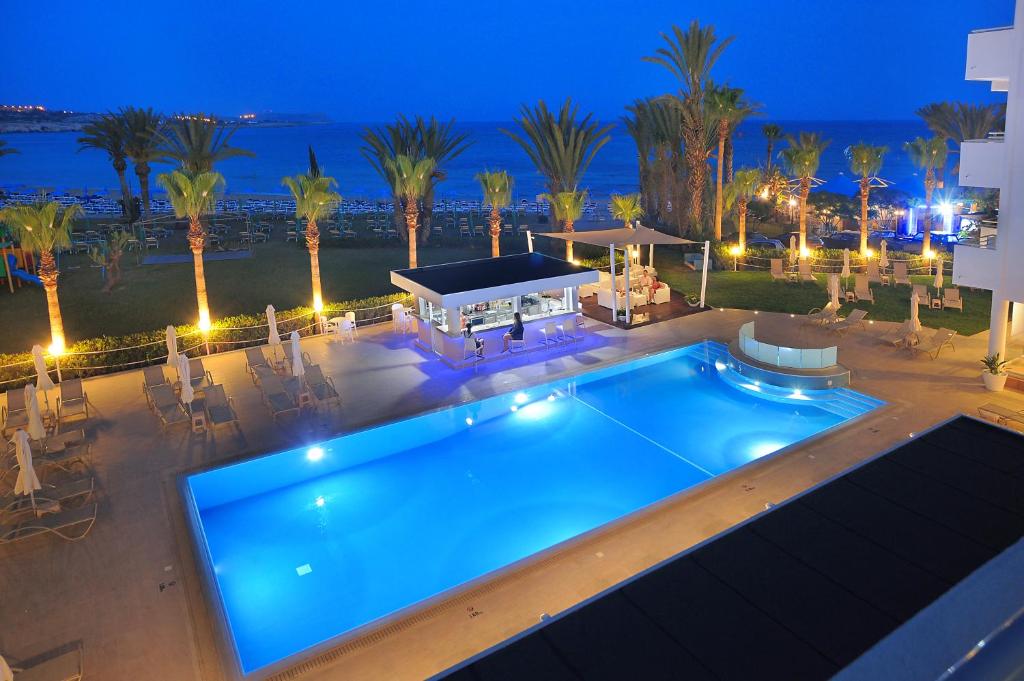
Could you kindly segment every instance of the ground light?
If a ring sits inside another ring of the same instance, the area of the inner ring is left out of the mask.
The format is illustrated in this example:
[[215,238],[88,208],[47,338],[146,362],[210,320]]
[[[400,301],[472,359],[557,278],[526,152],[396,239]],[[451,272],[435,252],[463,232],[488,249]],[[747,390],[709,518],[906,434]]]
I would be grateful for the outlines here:
[[873,250],[869,248],[867,249],[866,249],[864,254],[866,258],[871,258],[875,255]]
[[738,257],[743,253],[742,248],[738,245],[730,247],[729,252],[734,258],[734,272],[738,271]]

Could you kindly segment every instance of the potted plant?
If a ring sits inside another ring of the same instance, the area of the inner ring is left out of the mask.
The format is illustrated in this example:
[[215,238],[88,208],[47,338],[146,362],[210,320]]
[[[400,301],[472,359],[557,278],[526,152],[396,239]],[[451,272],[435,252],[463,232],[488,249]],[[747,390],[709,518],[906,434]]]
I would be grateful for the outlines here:
[[1003,391],[1007,378],[1007,374],[1004,369],[1007,361],[1000,359],[999,353],[987,356],[981,361],[985,368],[982,376],[986,389],[990,391]]
[[685,296],[687,304],[691,307],[698,307],[700,304],[700,298],[695,294],[690,293]]

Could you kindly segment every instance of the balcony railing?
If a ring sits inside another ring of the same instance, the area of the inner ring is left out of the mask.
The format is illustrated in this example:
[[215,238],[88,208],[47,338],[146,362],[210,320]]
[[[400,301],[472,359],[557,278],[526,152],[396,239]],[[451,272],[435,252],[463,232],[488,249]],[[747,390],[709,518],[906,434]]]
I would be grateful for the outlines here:
[[966,246],[975,248],[990,249],[996,249],[997,245],[997,234],[991,234],[981,235],[975,232],[965,238],[961,238],[957,243],[957,246]]

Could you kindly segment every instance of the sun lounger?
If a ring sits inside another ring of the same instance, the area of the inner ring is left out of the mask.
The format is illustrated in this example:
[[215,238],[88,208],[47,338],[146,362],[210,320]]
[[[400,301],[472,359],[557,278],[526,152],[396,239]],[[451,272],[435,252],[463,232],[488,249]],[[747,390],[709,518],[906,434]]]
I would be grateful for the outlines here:
[[6,391],[6,397],[7,403],[3,410],[3,427],[2,434],[5,439],[8,435],[8,430],[12,433],[19,428],[27,428],[28,422],[28,413],[25,402],[23,388],[15,388]]
[[952,341],[957,332],[944,328],[940,328],[931,336],[918,342],[909,346],[913,354],[923,352],[929,355],[932,360],[936,359],[942,348],[948,346],[955,351]]
[[266,357],[261,348],[257,347],[249,347],[245,349],[246,365],[246,369],[254,383],[258,383],[262,375],[266,375],[267,370],[273,373],[273,369],[270,362]]
[[816,280],[811,270],[810,262],[805,259],[799,260],[799,278],[801,283],[806,282],[815,282]]
[[208,422],[213,429],[225,425],[231,425],[240,430],[238,419],[231,398],[227,397],[222,385],[214,385],[205,390],[205,409]]
[[181,423],[189,424],[192,420],[170,385],[156,386],[151,392],[152,398],[151,408],[160,421],[161,428],[164,433],[169,426]]
[[859,274],[855,276],[855,296],[857,301],[867,301],[873,304],[874,302],[873,294],[870,288],[867,274]]
[[963,302],[958,288],[953,287],[943,288],[942,303],[943,309],[950,308],[955,308],[963,312]]
[[193,390],[197,393],[203,393],[205,389],[215,384],[211,373],[205,369],[201,358],[189,359],[189,366],[190,380]]
[[332,378],[324,375],[319,365],[314,365],[306,369],[305,376],[305,382],[312,396],[316,406],[335,404],[340,405],[340,396],[337,391]]
[[[57,485],[49,485],[44,483],[42,489],[35,492],[35,499],[37,503],[46,501],[60,503],[62,507],[90,499],[95,491],[95,482],[91,476],[76,479]],[[18,513],[30,509],[32,501],[30,497],[10,492],[0,497],[0,513]]]
[[813,308],[804,318],[804,323],[809,324],[824,325],[834,323],[838,321],[837,310],[833,308],[831,302],[826,304],[824,308]]
[[912,284],[912,295],[917,293],[919,304],[925,307],[930,307],[931,301],[931,297],[927,286],[922,284]]
[[906,261],[893,261],[893,278],[894,284],[900,284],[911,285],[911,282],[908,273]]
[[787,276],[784,270],[782,258],[777,259],[771,259],[771,268],[770,273],[773,281],[776,280],[786,280]]
[[286,390],[280,378],[276,376],[269,376],[260,383],[260,387],[264,403],[275,420],[282,415],[291,412],[299,413],[298,401],[293,398],[292,394]]
[[62,426],[68,420],[80,417],[89,419],[89,403],[87,395],[84,390],[81,379],[72,379],[59,382],[60,395],[57,401],[58,428]]
[[144,376],[144,383],[142,389],[147,401],[147,404],[151,404],[151,397],[150,392],[152,388],[161,385],[167,385],[168,382],[161,366],[156,365],[143,368]]
[[[993,403],[988,403],[978,407],[979,416],[988,420],[993,420],[997,423],[1004,425],[1013,424],[1019,428],[1024,426],[1024,411],[1019,410]],[[987,414],[992,416],[986,416]]]
[[881,283],[882,281],[879,269],[878,261],[874,260],[867,260],[866,275],[869,283]]
[[81,681],[83,676],[82,651],[79,645],[72,649],[58,655],[45,658],[31,665],[11,663],[10,665],[13,672],[15,681]]
[[914,334],[912,322],[908,319],[903,322],[898,328],[882,334],[879,338],[884,343],[892,345],[902,345],[907,343]]
[[30,537],[48,533],[52,533],[68,541],[77,541],[85,537],[91,529],[95,521],[96,515],[96,505],[92,504],[78,509],[68,510],[40,517],[31,516],[14,523],[0,525],[0,545],[6,544]]
[[864,324],[864,320],[867,315],[867,311],[859,309],[855,309],[850,312],[848,317],[830,325],[828,328],[836,333],[841,334],[858,325],[863,328]]

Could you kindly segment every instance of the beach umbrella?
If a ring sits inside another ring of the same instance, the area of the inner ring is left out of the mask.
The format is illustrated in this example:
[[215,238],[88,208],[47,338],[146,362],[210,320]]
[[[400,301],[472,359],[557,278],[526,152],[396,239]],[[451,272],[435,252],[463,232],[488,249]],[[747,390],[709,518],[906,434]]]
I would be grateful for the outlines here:
[[188,406],[191,413],[191,404],[194,398],[194,390],[191,384],[191,379],[189,361],[186,355],[182,354],[177,357],[178,374],[181,385],[180,400]]
[[290,336],[292,356],[292,375],[300,378],[304,376],[304,365],[302,359],[302,352],[300,344],[300,337],[298,331],[293,331]]
[[276,315],[274,307],[272,305],[268,305],[266,309],[266,314],[268,322],[269,333],[268,342],[272,345],[280,345],[281,341],[277,327]]
[[828,285],[830,300],[829,304],[833,310],[838,310],[841,304],[839,300],[839,292],[840,288],[838,275],[834,273],[830,273],[828,276]]
[[13,441],[15,445],[15,454],[19,469],[14,488],[15,495],[26,495],[30,497],[33,508],[35,508],[34,492],[43,488],[37,476],[33,465],[29,434],[20,429],[15,432]]
[[938,290],[942,288],[944,283],[943,276],[943,263],[942,256],[936,253],[935,260],[935,278],[933,283],[934,287]]
[[795,265],[797,260],[796,240],[796,236],[794,234],[790,239],[789,263],[791,267]]
[[841,274],[844,282],[849,278],[851,274],[850,263],[850,251],[847,247],[843,252],[843,266]]
[[166,363],[168,367],[175,367],[177,361],[176,332],[173,325],[168,325],[166,328],[166,344],[168,352]]
[[919,297],[915,291],[911,297],[910,301],[911,327],[913,331],[921,331],[922,326],[919,320]]
[[43,424],[36,395],[36,388],[31,384],[27,384],[24,388],[24,398],[28,414],[28,434],[35,440],[42,440],[46,434]]
[[46,391],[55,387],[48,373],[42,347],[38,344],[33,346],[31,350],[35,367],[37,374],[37,381],[36,386],[37,390]]
[[889,264],[887,253],[887,242],[882,239],[880,248],[879,265],[882,269],[888,268]]

